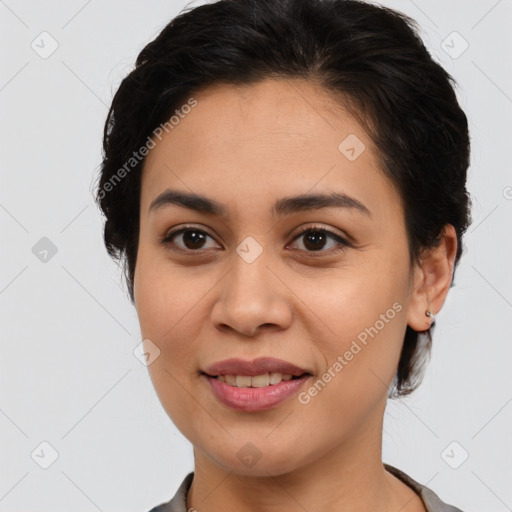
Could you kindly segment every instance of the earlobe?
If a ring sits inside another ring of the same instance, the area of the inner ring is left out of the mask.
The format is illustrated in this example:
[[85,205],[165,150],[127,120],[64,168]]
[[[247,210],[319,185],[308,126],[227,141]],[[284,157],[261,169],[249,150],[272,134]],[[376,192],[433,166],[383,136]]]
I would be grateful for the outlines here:
[[441,309],[452,282],[455,257],[457,250],[457,239],[456,232],[453,226],[449,224],[445,226],[441,240],[437,247],[426,251],[421,260],[414,269],[414,286],[411,293],[408,307],[407,322],[410,327],[418,332],[427,331],[433,323],[436,315]]
[[431,309],[427,309],[425,313],[426,316],[429,317],[429,324],[431,327],[435,320],[435,315],[429,310]]

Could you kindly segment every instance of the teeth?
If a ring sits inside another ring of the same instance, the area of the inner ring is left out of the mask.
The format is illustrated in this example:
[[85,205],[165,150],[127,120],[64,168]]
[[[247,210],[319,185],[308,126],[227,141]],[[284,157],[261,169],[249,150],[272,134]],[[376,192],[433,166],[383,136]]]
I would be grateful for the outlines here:
[[282,381],[286,381],[291,380],[293,376],[288,374],[284,374],[277,372],[272,372],[256,376],[234,375],[221,375],[217,376],[217,379],[232,386],[241,387],[264,387],[278,384]]
[[250,387],[252,382],[252,377],[250,376],[236,376],[236,386],[239,387]]
[[[269,386],[270,380],[269,373],[262,375],[259,376],[249,377],[250,382],[248,383],[253,387],[264,387]],[[237,378],[237,386],[238,384],[238,376]]]

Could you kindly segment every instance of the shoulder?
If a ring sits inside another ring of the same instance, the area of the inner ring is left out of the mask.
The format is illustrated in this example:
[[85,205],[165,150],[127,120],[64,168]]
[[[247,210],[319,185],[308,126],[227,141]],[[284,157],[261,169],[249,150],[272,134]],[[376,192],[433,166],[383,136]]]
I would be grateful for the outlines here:
[[187,494],[192,482],[194,474],[192,471],[184,479],[180,485],[174,496],[167,502],[161,504],[151,509],[149,512],[187,512],[186,505],[186,500]]
[[442,501],[437,494],[429,488],[419,483],[404,472],[393,466],[384,463],[385,469],[411,487],[420,497],[423,501],[427,512],[463,512],[462,510]]

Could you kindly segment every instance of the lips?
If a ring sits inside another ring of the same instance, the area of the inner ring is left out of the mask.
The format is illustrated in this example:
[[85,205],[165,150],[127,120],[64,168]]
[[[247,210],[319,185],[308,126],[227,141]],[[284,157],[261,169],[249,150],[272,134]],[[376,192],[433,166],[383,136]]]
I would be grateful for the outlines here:
[[227,359],[213,364],[206,368],[203,373],[213,377],[222,375],[258,376],[263,374],[275,372],[298,377],[304,374],[312,375],[308,370],[283,360],[270,357],[261,357],[251,361],[248,361],[236,358]]

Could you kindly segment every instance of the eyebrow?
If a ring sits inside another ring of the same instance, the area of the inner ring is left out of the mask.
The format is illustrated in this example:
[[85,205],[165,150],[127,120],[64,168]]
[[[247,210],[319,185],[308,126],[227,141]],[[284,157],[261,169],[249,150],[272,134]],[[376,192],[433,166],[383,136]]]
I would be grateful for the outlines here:
[[[370,211],[365,205],[355,198],[342,193],[333,192],[326,194],[319,193],[315,194],[305,194],[282,198],[276,201],[272,210],[273,216],[282,217],[289,214],[304,211],[326,208],[347,208],[360,212],[368,217],[372,216]],[[148,209],[148,213],[155,212],[169,205],[176,205],[199,212],[213,215],[224,218],[229,218],[228,212],[225,206],[218,202],[203,195],[182,191],[167,189],[153,200]]]

